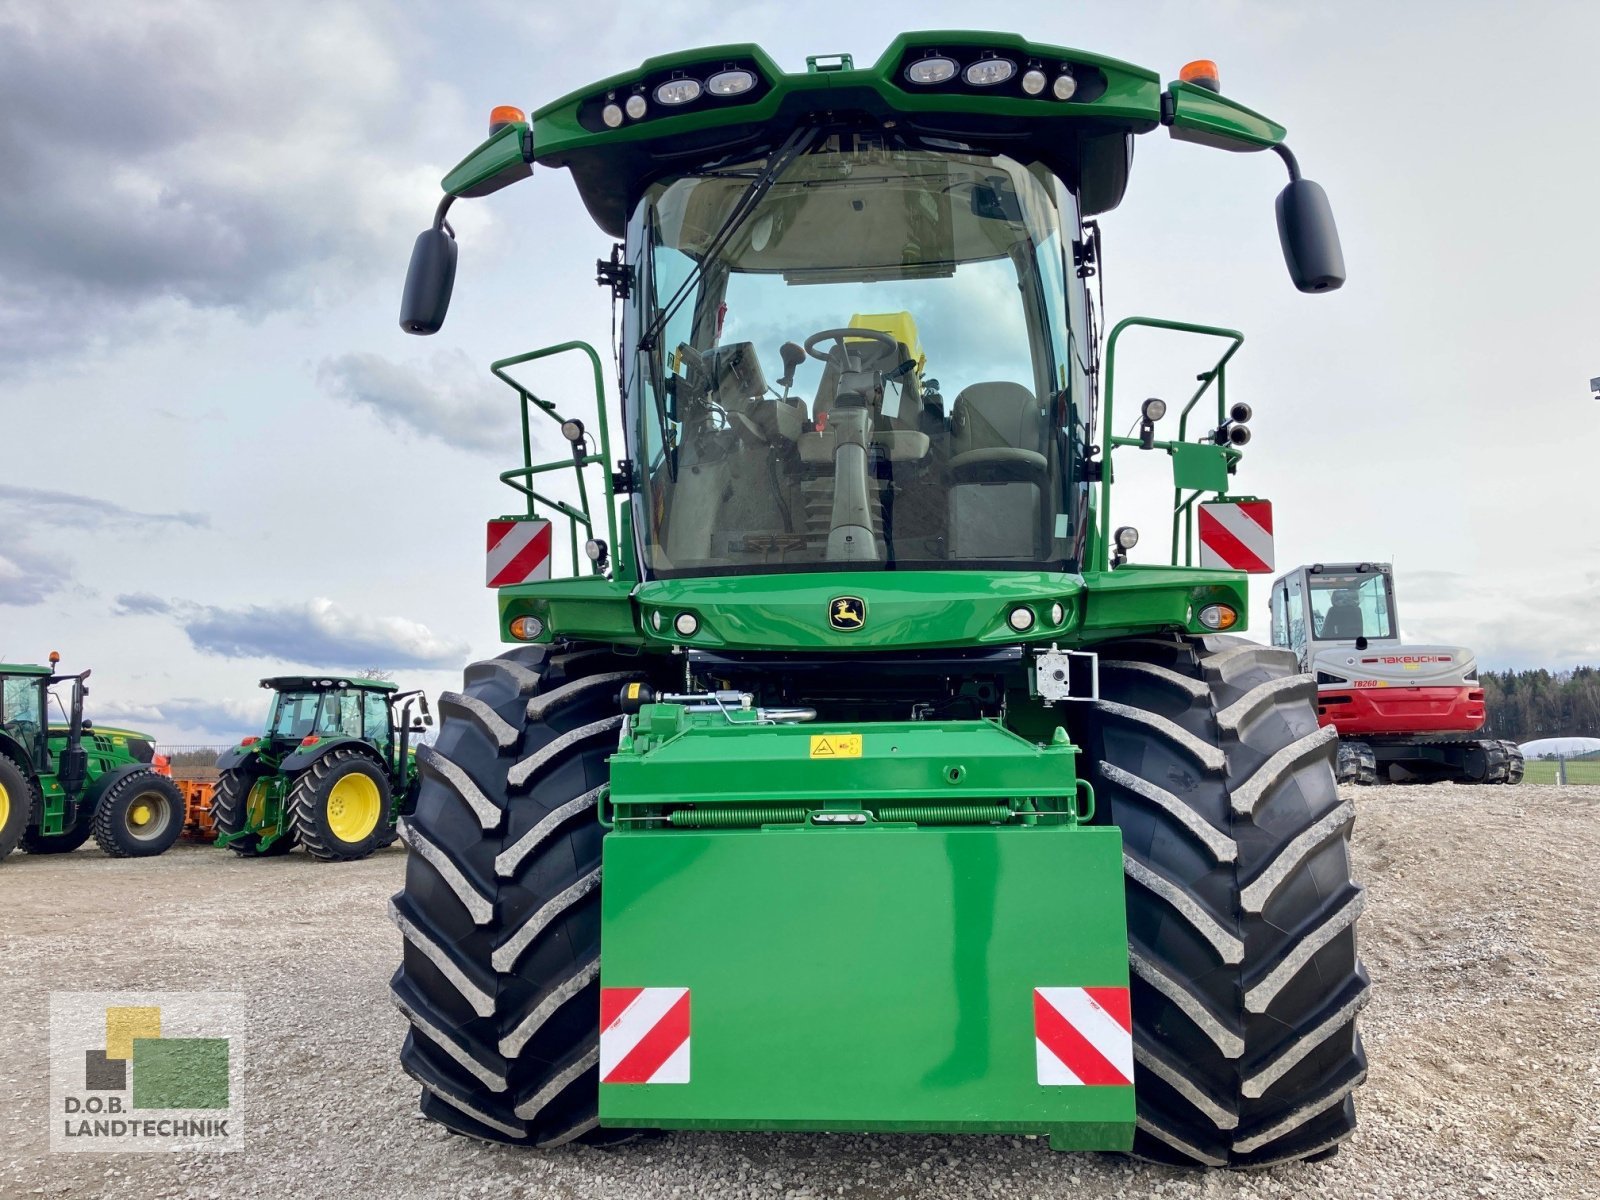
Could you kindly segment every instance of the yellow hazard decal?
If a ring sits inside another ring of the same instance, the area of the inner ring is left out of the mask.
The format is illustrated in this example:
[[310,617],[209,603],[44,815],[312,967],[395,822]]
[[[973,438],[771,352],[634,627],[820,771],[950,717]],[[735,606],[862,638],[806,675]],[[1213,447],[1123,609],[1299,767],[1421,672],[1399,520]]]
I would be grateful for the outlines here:
[[840,733],[825,735],[811,735],[810,740],[810,758],[860,758],[862,754],[862,735],[853,733]]
[[640,692],[640,684],[636,682],[628,684],[627,697],[631,700],[638,699]]

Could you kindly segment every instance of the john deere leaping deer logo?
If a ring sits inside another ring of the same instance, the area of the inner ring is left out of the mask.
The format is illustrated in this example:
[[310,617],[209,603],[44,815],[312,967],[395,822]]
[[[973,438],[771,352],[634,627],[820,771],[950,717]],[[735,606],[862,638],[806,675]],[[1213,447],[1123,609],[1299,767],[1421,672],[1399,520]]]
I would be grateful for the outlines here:
[[850,596],[840,596],[832,599],[829,604],[829,622],[832,628],[842,631],[853,631],[861,629],[864,625],[865,603],[860,597]]

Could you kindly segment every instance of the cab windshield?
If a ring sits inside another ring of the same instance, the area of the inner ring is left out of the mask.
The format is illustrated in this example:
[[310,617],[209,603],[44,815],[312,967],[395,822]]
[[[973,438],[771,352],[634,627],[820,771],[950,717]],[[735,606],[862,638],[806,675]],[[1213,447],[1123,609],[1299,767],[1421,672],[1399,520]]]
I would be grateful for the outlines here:
[[273,709],[268,721],[268,736],[282,739],[301,738],[312,734],[329,735],[344,733],[360,737],[359,701],[353,694],[335,691],[296,693],[280,693],[275,696]]
[[1082,353],[1067,311],[1081,310],[1081,289],[1062,230],[1079,227],[1073,197],[1051,174],[1001,156],[902,146],[841,134],[788,163],[729,233],[729,218],[746,200],[765,163],[742,164],[664,181],[647,192],[629,233],[637,280],[631,337],[641,343],[627,391],[645,502],[641,521],[648,566],[657,575],[852,569],[1066,567],[1072,558],[1078,522],[1071,465],[1087,418]]
[[1380,573],[1340,574],[1322,574],[1309,575],[1309,596],[1316,639],[1320,640],[1381,639],[1394,637],[1387,576]]

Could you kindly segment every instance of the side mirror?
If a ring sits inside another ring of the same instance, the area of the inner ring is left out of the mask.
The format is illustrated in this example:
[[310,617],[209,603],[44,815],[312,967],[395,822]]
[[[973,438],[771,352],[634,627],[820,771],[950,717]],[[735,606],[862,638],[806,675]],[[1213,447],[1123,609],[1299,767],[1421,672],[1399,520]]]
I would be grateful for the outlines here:
[[1310,180],[1295,177],[1278,195],[1275,206],[1281,245],[1290,276],[1298,290],[1308,293],[1331,291],[1341,287],[1347,277],[1339,236],[1327,195],[1320,185]]
[[442,227],[433,227],[422,232],[415,241],[405,283],[399,322],[404,332],[420,335],[435,334],[443,325],[449,307],[457,263],[457,245],[453,236]]

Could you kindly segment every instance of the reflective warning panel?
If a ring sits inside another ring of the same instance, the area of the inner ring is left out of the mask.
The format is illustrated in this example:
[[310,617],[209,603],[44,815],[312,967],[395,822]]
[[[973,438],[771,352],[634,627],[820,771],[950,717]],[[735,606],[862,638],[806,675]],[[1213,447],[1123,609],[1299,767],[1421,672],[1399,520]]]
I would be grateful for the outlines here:
[[1270,573],[1274,568],[1274,548],[1272,506],[1270,500],[1219,501],[1200,504],[1198,524],[1201,546],[1200,567],[1238,570],[1250,573]]
[[489,521],[487,525],[487,553],[486,586],[501,587],[547,579],[551,578],[551,533],[549,520],[527,518],[519,519],[503,518]]
[[1121,987],[1046,987],[1034,989],[1035,1048],[1038,1084],[1050,1086],[1127,1085],[1133,1083],[1133,1054],[1129,989]]

